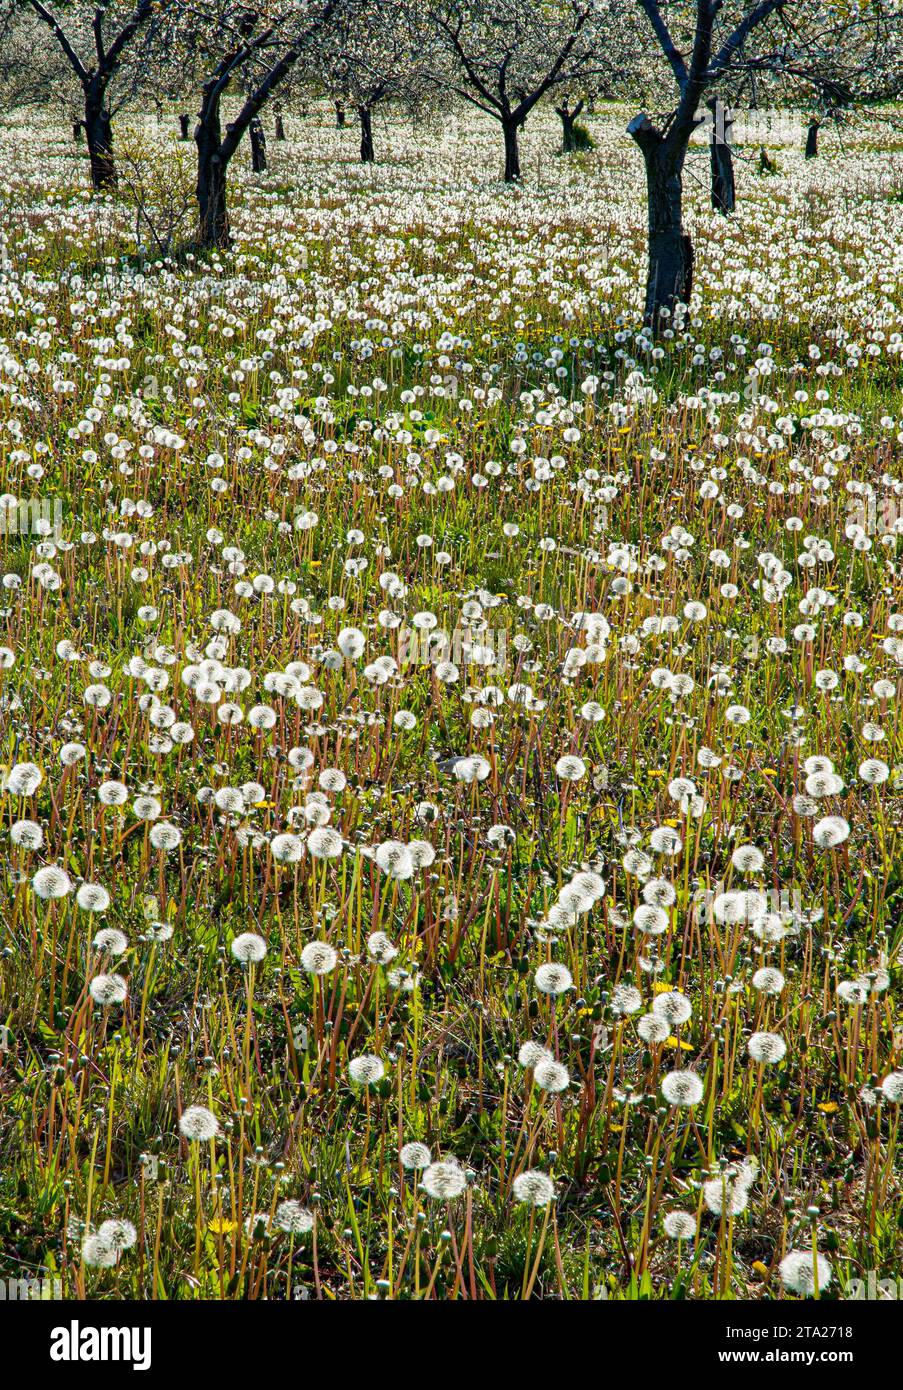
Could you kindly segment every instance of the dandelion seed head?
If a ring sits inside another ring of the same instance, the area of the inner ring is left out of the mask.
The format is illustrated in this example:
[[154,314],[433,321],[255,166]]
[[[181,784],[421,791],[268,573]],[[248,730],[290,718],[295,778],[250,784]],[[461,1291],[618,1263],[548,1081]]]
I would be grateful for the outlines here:
[[780,1277],[785,1289],[800,1296],[809,1297],[815,1293],[816,1277],[819,1292],[826,1291],[832,1282],[833,1272],[829,1261],[821,1254],[814,1255],[812,1251],[802,1251],[796,1250],[788,1253],[781,1261],[779,1267]]
[[267,950],[265,939],[254,933],[242,933],[234,938],[231,944],[231,953],[236,960],[243,964],[259,963],[265,957]]
[[466,1187],[466,1174],[455,1160],[445,1160],[433,1163],[424,1169],[422,1177],[422,1185],[427,1195],[435,1200],[451,1200],[463,1193]]
[[312,975],[326,975],[331,973],[336,967],[338,963],[338,955],[334,948],[326,942],[316,941],[307,944],[301,952],[301,964],[303,969]]
[[192,1105],[183,1110],[179,1122],[179,1127],[183,1136],[190,1141],[202,1142],[214,1139],[219,1134],[219,1123],[213,1112],[200,1105]]
[[545,1207],[555,1200],[556,1193],[554,1183],[550,1177],[542,1171],[534,1169],[523,1172],[517,1175],[512,1184],[512,1191],[516,1201],[536,1207]]
[[369,1086],[377,1084],[385,1074],[385,1067],[383,1061],[377,1056],[370,1054],[364,1054],[351,1059],[348,1069],[351,1081],[358,1085]]

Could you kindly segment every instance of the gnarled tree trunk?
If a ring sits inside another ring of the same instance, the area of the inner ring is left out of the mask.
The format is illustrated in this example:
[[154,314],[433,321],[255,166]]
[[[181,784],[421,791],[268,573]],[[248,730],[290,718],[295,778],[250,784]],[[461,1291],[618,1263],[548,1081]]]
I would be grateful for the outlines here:
[[521,171],[519,149],[518,126],[516,122],[505,120],[503,124],[505,151],[505,170],[504,179],[507,184],[521,181]]
[[736,201],[734,167],[730,141],[733,122],[728,112],[719,100],[715,99],[708,104],[712,113],[712,130],[710,151],[711,169],[711,200],[713,209],[727,216],[734,211]]
[[677,303],[689,304],[692,293],[694,254],[691,238],[684,228],[682,219],[683,203],[682,170],[689,139],[689,131],[679,137],[663,137],[646,117],[642,115],[631,122],[627,129],[641,148],[645,161],[648,201],[648,262],[644,322],[656,332],[662,328],[662,310],[672,317]]
[[818,156],[818,138],[821,123],[817,120],[811,119],[808,126],[805,150],[805,158],[810,159]]
[[189,127],[190,117],[186,112],[179,115],[180,133],[180,139],[186,142],[189,138]]
[[83,124],[88,146],[92,184],[93,188],[99,191],[115,187],[117,182],[116,168],[113,154],[111,117],[105,103],[105,93],[89,86],[85,95],[85,116]]
[[222,157],[221,148],[222,142],[218,100],[205,106],[195,132],[195,140],[198,150],[198,166],[196,190],[199,215],[199,243],[206,247],[226,247],[230,240],[226,193],[227,166]]
[[575,129],[576,123],[584,108],[584,103],[582,99],[572,111],[568,102],[555,108],[562,124],[563,136],[562,153],[567,154],[575,152],[577,148]]
[[566,154],[573,153],[576,149],[576,143],[574,133],[574,127],[576,123],[576,115],[564,108],[556,108],[560,119],[562,123],[563,135],[562,152]]
[[266,139],[262,123],[259,118],[254,118],[251,122],[249,128],[249,135],[251,147],[253,173],[259,173],[267,172],[267,162]]
[[372,124],[372,113],[369,107],[361,106],[358,110],[361,132],[361,141],[360,154],[362,163],[373,163],[375,159],[375,151]]
[[713,140],[711,147],[711,199],[713,209],[727,215],[735,210],[736,198],[733,160],[730,146],[726,143]]

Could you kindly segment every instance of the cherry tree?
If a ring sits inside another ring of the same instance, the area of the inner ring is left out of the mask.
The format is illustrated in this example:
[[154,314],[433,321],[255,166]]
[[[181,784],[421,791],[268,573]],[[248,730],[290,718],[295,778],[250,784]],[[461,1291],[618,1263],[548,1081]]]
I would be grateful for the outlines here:
[[[680,303],[689,304],[693,284],[694,248],[683,222],[683,169],[691,137],[704,118],[699,109],[722,88],[746,74],[770,74],[783,86],[789,79],[813,92],[844,91],[851,106],[883,94],[883,100],[899,90],[899,14],[877,1],[870,7],[853,7],[840,0],[669,0],[634,0],[654,37],[661,65],[668,68],[679,99],[669,112],[655,121],[643,111],[627,127],[645,160],[648,200],[648,259],[644,321],[656,331]],[[878,53],[883,55],[880,84],[876,84],[872,66]],[[724,174],[724,162],[716,159],[715,164]]]
[[398,101],[411,108],[422,102],[430,85],[427,34],[405,22],[405,15],[392,0],[357,0],[346,7],[324,34],[323,42],[318,46],[317,65],[324,83],[338,109],[352,108],[358,116],[361,134],[360,159],[366,164],[374,161],[373,113],[376,108]]
[[657,124],[644,112],[632,119],[627,129],[641,151],[645,162],[648,203],[648,263],[644,321],[656,329],[663,313],[672,314],[678,302],[689,303],[692,288],[694,256],[693,244],[683,225],[683,169],[691,137],[704,118],[698,111],[711,88],[729,69],[749,37],[789,0],[760,0],[735,12],[729,25],[724,29],[721,17],[724,0],[693,0],[693,4],[676,6],[679,20],[692,10],[693,27],[688,54],[683,51],[665,19],[661,0],[636,0],[670,69],[679,95],[677,105]]
[[62,62],[81,92],[84,115],[82,123],[87,143],[93,187],[97,190],[115,186],[117,176],[113,149],[111,87],[134,58],[138,41],[152,23],[157,23],[174,0],[137,0],[124,4],[117,0],[95,0],[91,3],[63,4],[53,0],[21,0],[20,11],[26,6],[49,36]]
[[[170,38],[170,48],[198,71],[201,88],[201,102],[194,134],[198,157],[196,191],[199,221],[198,236],[202,246],[225,246],[231,241],[227,200],[227,177],[231,159],[271,98],[286,83],[298,63],[343,8],[346,0],[262,0],[252,7],[242,0],[198,0],[180,16],[176,32]],[[223,122],[223,102],[237,92],[238,108]]]
[[903,94],[903,14],[897,4],[874,0],[869,5],[837,9],[828,23],[822,9],[799,16],[783,10],[779,20],[785,32],[782,44],[748,61],[750,80],[763,79],[769,88],[769,100],[775,104],[803,107],[808,114],[805,152],[807,159],[817,156],[819,131],[827,121],[839,125],[871,116],[899,128],[899,113],[891,105]]
[[531,112],[544,97],[604,69],[603,20],[607,7],[597,0],[556,0],[552,4],[535,0],[427,0],[426,15],[440,42],[446,62],[436,76],[469,103],[497,121],[502,126],[505,154],[505,182],[518,182],[521,177],[519,134]]

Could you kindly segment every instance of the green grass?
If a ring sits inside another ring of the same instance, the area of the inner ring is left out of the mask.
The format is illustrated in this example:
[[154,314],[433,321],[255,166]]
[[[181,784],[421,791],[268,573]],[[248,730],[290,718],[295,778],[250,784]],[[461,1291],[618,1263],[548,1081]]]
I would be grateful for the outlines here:
[[[386,131],[385,167],[345,188],[315,128],[278,156],[265,201],[243,172],[234,189],[235,249],[198,262],[138,267],[127,208],[68,197],[65,171],[47,172],[57,210],[40,198],[40,159],[22,175],[22,207],[4,207],[11,280],[20,297],[5,321],[0,493],[64,497],[64,545],[0,535],[0,571],[23,579],[0,596],[0,642],[15,658],[0,674],[0,762],[43,769],[34,795],[0,792],[0,1021],[9,1029],[0,1067],[0,1276],[50,1269],[73,1295],[106,1298],[775,1298],[794,1295],[777,1268],[790,1251],[819,1249],[833,1268],[827,1298],[869,1269],[898,1274],[901,1236],[898,1107],[879,1088],[901,1066],[900,661],[888,644],[903,606],[890,520],[857,549],[846,482],[867,482],[891,518],[901,371],[887,340],[903,326],[890,250],[901,229],[894,203],[848,189],[873,147],[827,156],[816,186],[797,155],[770,181],[741,169],[738,222],[708,216],[704,191],[688,195],[699,252],[699,310],[656,359],[635,336],[644,206],[608,113],[591,121],[597,149],[564,172],[546,120],[524,164],[541,178],[516,196],[488,182],[449,188],[414,161],[432,206],[411,209],[404,128]],[[448,632],[505,634],[506,668],[401,666],[378,684],[369,668],[425,610]],[[276,869],[268,841],[306,826],[303,811],[323,769],[341,769],[345,789],[323,793],[343,853]],[[699,913],[714,888],[786,895],[780,940]],[[674,891],[661,937],[634,929],[643,880],[623,862],[635,839]],[[461,1195],[437,1200],[398,1156],[415,1139],[466,1171]],[[385,841],[430,841],[435,861],[396,881],[372,856]],[[654,1043],[636,1029],[660,993],[687,995],[693,1014]],[[206,659],[251,674],[207,704],[180,677]],[[568,923],[548,914],[575,873],[598,872],[605,891]],[[546,1092],[517,1054],[532,1039],[568,1069],[568,1089]],[[175,850],[155,849],[133,803],[151,793],[182,837]],[[133,1223],[135,1239],[107,1269],[86,1237],[114,1218]],[[707,1186],[748,1159],[756,1169],[729,1220]],[[323,702],[308,710],[264,681],[295,661]],[[830,757],[843,786],[801,806],[808,757]],[[551,1176],[556,1201],[540,1210],[515,1199],[514,1179],[535,1168]],[[661,1080],[688,1067],[703,1083],[693,1107],[669,1105]],[[218,1138],[189,1143],[178,1124],[190,1104],[215,1113]],[[603,614],[611,634],[579,668],[567,652],[590,644],[576,614]],[[254,781],[264,789],[237,812],[211,806],[203,793]],[[776,368],[752,403],[742,396],[761,342],[771,344]],[[61,865],[74,891],[48,903],[33,891],[36,871]],[[128,981],[125,1004],[94,1003],[89,981],[113,972]],[[779,1033],[787,1054],[773,1066],[749,1059],[751,1034]],[[300,956],[317,939],[336,949],[336,967],[318,983]],[[574,984],[554,1001],[535,985],[538,967],[565,964]],[[836,850],[816,847],[812,822],[843,816],[851,834]],[[290,1235],[276,1211],[289,1199],[315,1214],[314,1233]],[[485,781],[461,783],[443,760],[470,753],[487,759]],[[364,656],[323,661],[348,626],[365,634]],[[259,965],[240,965],[230,943],[249,931],[267,943]],[[111,905],[95,916],[75,904],[80,881],[103,885]],[[350,1080],[349,1061],[377,1055],[385,1072],[371,1087]],[[241,621],[211,658],[212,613],[225,607]],[[768,551],[790,575],[784,596],[763,594]],[[14,844],[9,828],[26,817],[43,828],[40,849]],[[169,748],[164,706],[194,729],[193,742]],[[880,352],[850,367],[836,328]],[[693,1238],[669,1240],[662,1221],[676,1210],[690,1214]],[[169,680],[155,692],[127,667],[137,654]],[[125,807],[102,806],[97,789],[113,778],[129,788]],[[857,1003],[837,987],[870,973],[878,987]],[[732,864],[735,848],[753,844],[764,862],[748,874]],[[655,672],[690,675],[693,689],[672,699]],[[674,858],[649,847],[657,826],[679,832]],[[830,542],[811,569],[797,564],[807,536]],[[886,763],[889,779],[872,788],[858,770],[871,757]],[[128,940],[115,957],[91,942],[112,926]],[[275,727],[254,731],[246,716],[260,703],[275,710]],[[384,931],[398,954],[380,964],[367,940]],[[775,996],[752,983],[766,965],[785,979]],[[104,709],[85,705],[84,689],[102,683],[113,697]],[[574,753],[586,774],[566,783],[555,764]],[[802,259],[798,231],[832,223]],[[668,790],[675,778],[693,779],[698,805]],[[640,1008],[619,1013],[622,987],[639,990]],[[65,770],[59,750],[75,741],[85,755]],[[242,706],[240,725],[217,720],[224,702]],[[49,588],[32,571],[42,558],[60,579]],[[288,762],[290,748],[310,750],[309,773]],[[818,375],[810,344],[842,374]],[[636,363],[656,398],[636,399]],[[256,575],[295,587],[258,594]],[[471,131],[473,161],[495,147]],[[597,724],[579,713],[592,700],[606,711]]]

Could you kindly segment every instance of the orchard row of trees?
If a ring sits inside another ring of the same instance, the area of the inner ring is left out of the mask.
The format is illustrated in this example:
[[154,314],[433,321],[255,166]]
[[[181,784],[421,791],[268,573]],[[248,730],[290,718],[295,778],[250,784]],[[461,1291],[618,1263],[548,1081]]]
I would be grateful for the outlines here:
[[[900,0],[1,0],[0,71],[8,105],[79,99],[74,133],[86,140],[94,189],[109,189],[117,180],[113,118],[128,103],[168,100],[193,106],[199,244],[224,248],[229,243],[228,168],[247,134],[257,168],[266,167],[260,116],[274,106],[277,136],[283,132],[283,110],[313,93],[333,99],[340,124],[351,109],[360,125],[362,160],[374,160],[373,112],[388,103],[441,117],[455,99],[498,123],[507,182],[521,180],[519,135],[536,106],[551,101],[562,121],[564,151],[576,148],[576,119],[591,101],[610,96],[644,106],[627,127],[645,162],[649,217],[649,257],[645,317],[652,326],[691,295],[694,251],[683,221],[683,171],[689,144],[708,107],[713,110],[713,204],[728,213],[734,198],[728,126],[719,115],[727,102],[805,106],[810,112],[810,154],[821,120],[881,110],[903,94],[903,17]],[[182,116],[182,136],[189,139],[191,118]]]

